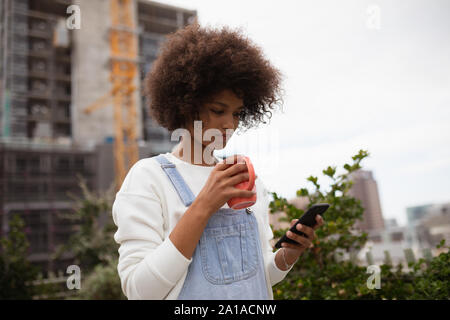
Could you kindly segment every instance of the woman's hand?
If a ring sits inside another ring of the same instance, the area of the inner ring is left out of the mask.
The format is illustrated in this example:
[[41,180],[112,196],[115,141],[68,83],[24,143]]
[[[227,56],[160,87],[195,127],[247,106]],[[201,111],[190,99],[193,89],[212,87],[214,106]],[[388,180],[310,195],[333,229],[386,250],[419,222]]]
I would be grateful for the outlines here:
[[[282,247],[283,247],[285,251],[286,263],[290,264],[294,263],[297,259],[303,252],[309,248],[313,247],[313,241],[316,237],[315,230],[320,227],[325,223],[323,219],[319,214],[316,217],[317,224],[312,228],[304,225],[298,224],[297,226],[297,230],[301,231],[307,235],[307,239],[303,236],[298,235],[290,231],[287,232],[286,236],[291,239],[297,242],[297,244],[293,244],[285,242],[282,243]],[[296,223],[298,219],[292,219],[290,226],[291,227]]]
[[199,193],[195,201],[201,202],[201,206],[210,214],[214,214],[219,209],[230,199],[236,197],[252,197],[257,191],[241,190],[234,187],[238,183],[249,180],[249,175],[246,164],[239,155],[232,155],[216,165],[207,180],[204,186]]

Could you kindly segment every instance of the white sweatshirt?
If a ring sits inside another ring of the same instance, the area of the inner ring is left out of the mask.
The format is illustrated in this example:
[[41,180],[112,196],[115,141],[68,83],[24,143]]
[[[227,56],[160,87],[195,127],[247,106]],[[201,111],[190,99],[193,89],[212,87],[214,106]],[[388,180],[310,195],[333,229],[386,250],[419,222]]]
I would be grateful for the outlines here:
[[[114,222],[118,228],[113,238],[120,246],[118,250],[119,254],[118,270],[122,289],[128,299],[177,299],[183,285],[191,259],[187,259],[174,245],[170,240],[169,235],[181,217],[187,209],[164,171],[156,160],[152,157],[139,160],[130,169],[120,189],[117,193],[112,208],[112,215]],[[251,208],[254,213],[258,223],[259,233],[265,266],[267,287],[269,298],[273,299],[272,286],[281,281],[291,269],[284,271],[277,267],[274,260],[276,252],[272,252],[270,241],[274,236],[269,223],[269,195],[259,176],[256,180],[257,201]],[[196,197],[200,192],[214,167],[196,165],[183,161],[168,152],[164,154],[170,162],[174,163],[177,169]],[[225,202],[223,208],[230,208]]]

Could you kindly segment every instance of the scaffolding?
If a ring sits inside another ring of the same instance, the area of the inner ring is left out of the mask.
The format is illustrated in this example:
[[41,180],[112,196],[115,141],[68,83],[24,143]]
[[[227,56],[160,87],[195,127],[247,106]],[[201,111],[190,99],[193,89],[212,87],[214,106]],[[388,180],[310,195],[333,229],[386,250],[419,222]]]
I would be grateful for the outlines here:
[[110,78],[112,89],[108,94],[95,102],[84,110],[88,114],[99,108],[104,107],[108,101],[112,99],[113,105],[115,134],[114,145],[115,179],[115,185],[116,191],[118,191],[128,171],[134,163],[139,160],[139,152],[136,138],[137,108],[134,96],[137,88],[135,83],[138,69],[137,50],[137,39],[134,16],[133,15],[133,0],[110,0],[110,15],[111,19],[110,38],[111,71]]
[[37,148],[30,148],[27,143],[20,144],[0,143],[0,237],[8,233],[9,222],[13,215],[17,214],[24,220],[26,228],[25,233],[30,244],[29,253],[29,261],[42,266],[44,270],[51,270],[56,271],[60,266],[68,264],[72,256],[68,255],[58,260],[53,260],[50,255],[58,245],[66,243],[73,232],[74,223],[68,219],[62,218],[60,214],[68,214],[73,213],[73,196],[82,197],[82,191],[79,186],[78,176],[84,177],[89,190],[96,190],[97,155],[95,151],[86,149],[74,149],[56,145]]
[[61,137],[70,138],[71,134],[70,108],[71,98],[71,46],[64,47],[54,41],[58,23],[65,18],[65,8],[64,3],[70,3],[70,1],[3,0],[0,5],[2,50],[1,54],[2,62],[0,98],[1,106],[1,130],[0,135],[3,140],[25,140],[30,139],[36,141],[43,140],[49,142],[57,140]]
[[[110,146],[106,144],[96,149],[76,147],[69,143],[73,132],[71,127],[72,75],[72,39],[61,28],[63,18],[67,17],[66,8],[73,2],[68,0],[0,0],[0,215],[0,237],[8,232],[9,219],[17,212],[25,221],[27,236],[31,245],[29,260],[49,271],[65,270],[71,257],[67,256],[62,260],[52,261],[51,254],[56,245],[66,242],[73,231],[69,221],[60,219],[57,213],[71,213],[73,202],[67,192],[80,196],[77,173],[86,178],[87,185],[90,190],[99,190],[99,186],[108,184],[112,181],[105,178],[112,170],[113,164],[109,162]],[[115,154],[125,155],[125,142],[135,140],[135,135],[128,129],[139,121],[131,107],[134,103],[133,98],[138,86],[135,82],[143,79],[157,55],[165,34],[175,31],[191,21],[196,12],[144,0],[103,0],[111,3],[111,26],[110,37],[111,59],[111,79],[114,110],[122,110],[115,114],[116,123],[122,122],[121,130],[117,130],[117,141],[124,141],[123,146],[116,149]],[[152,122],[145,139],[152,140],[152,155],[167,151],[169,139],[167,131]],[[134,150],[129,158],[137,157]],[[148,116],[144,121],[151,122]],[[140,48],[136,48],[139,40]]]
[[0,57],[1,61],[0,78],[0,234],[5,235],[8,231],[9,221],[13,214],[19,214],[25,221],[27,235],[30,245],[29,260],[47,270],[51,270],[66,262],[51,259],[50,254],[57,245],[66,242],[71,233],[68,229],[71,225],[69,221],[58,218],[60,212],[71,212],[73,202],[68,196],[68,192],[80,194],[76,172],[88,178],[90,187],[94,187],[95,175],[95,156],[92,151],[71,150],[64,146],[50,146],[44,143],[61,142],[61,138],[69,139],[71,135],[70,105],[71,101],[71,46],[55,42],[55,34],[58,24],[66,15],[66,7],[72,1],[52,0],[1,0],[0,5]]

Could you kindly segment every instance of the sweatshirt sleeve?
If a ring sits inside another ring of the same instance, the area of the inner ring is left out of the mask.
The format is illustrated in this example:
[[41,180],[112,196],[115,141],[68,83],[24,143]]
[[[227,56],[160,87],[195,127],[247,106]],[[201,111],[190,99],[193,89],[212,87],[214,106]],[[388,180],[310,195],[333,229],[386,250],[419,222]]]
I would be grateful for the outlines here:
[[148,168],[143,169],[138,161],[130,170],[117,194],[112,207],[112,216],[117,229],[113,239],[119,244],[119,260],[117,268],[123,292],[129,300],[142,299],[164,299],[182,276],[187,269],[192,260],[185,257],[174,245],[168,237],[164,239],[164,222],[160,198],[149,183],[152,177],[148,173]]
[[270,241],[274,238],[273,232],[270,226],[269,217],[269,205],[271,201],[269,193],[262,182],[260,182],[263,190],[261,196],[263,200],[262,208],[265,210],[263,215],[264,219],[264,224],[265,228],[264,231],[265,239],[267,246],[266,245],[267,250],[264,252],[265,258],[266,270],[268,270],[269,277],[271,285],[273,286],[283,280],[288,273],[292,269],[293,265],[288,269],[284,271],[277,267],[275,260],[275,257],[277,253],[281,248],[274,252]]

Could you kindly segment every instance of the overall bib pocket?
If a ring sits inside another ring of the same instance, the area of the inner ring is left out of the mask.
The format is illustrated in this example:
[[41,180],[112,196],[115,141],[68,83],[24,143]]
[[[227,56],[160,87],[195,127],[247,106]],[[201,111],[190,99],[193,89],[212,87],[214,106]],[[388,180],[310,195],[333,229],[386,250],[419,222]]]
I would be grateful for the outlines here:
[[200,247],[202,270],[206,279],[213,284],[227,284],[252,277],[257,271],[257,247],[255,231],[251,230],[251,224],[247,221],[227,226],[205,228],[200,240]]

